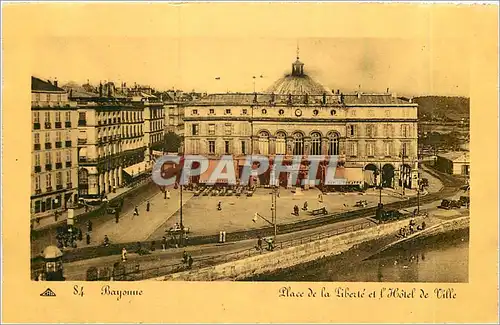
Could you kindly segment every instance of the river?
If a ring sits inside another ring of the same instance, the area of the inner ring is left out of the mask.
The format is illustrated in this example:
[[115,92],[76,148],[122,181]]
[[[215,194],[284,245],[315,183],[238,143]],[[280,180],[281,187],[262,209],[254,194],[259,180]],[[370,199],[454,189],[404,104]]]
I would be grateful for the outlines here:
[[366,282],[431,282],[464,283],[468,282],[469,233],[467,228],[466,230],[455,231],[419,240],[415,240],[393,248],[372,259],[367,259],[377,248],[384,246],[388,239],[368,243],[363,247],[356,248],[339,255],[325,258],[272,273],[259,276],[246,280],[257,281],[311,281]]

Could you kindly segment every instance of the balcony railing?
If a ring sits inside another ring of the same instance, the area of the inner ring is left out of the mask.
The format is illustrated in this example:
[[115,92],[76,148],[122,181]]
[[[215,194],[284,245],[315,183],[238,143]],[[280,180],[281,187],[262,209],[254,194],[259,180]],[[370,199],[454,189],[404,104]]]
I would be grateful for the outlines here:
[[41,172],[41,166],[34,166],[34,171],[37,173]]
[[86,144],[87,143],[87,139],[78,139],[78,144]]
[[51,149],[52,148],[51,143],[45,143],[45,149]]
[[40,189],[35,189],[35,194],[37,195],[42,193],[42,190]]
[[48,171],[52,170],[52,164],[46,164],[45,166],[45,170]]
[[33,128],[36,130],[40,129],[41,125],[40,127],[40,123],[33,123]]
[[34,150],[40,150],[41,149],[41,145],[38,143],[36,144],[34,144]]
[[62,162],[56,162],[56,169],[61,169],[62,167]]
[[67,128],[71,128],[71,122],[70,121],[66,121],[65,123],[65,127]]
[[46,191],[49,192],[53,191],[52,190],[52,188],[53,187],[50,186],[46,187]]
[[51,123],[49,122],[45,122],[44,126],[45,124],[45,129],[51,129]]
[[56,141],[55,144],[56,149],[57,148],[61,148],[62,146],[62,142],[60,141]]
[[57,186],[56,184],[56,190],[60,190],[63,189],[63,185],[62,184],[58,184]]
[[72,143],[72,141],[70,140],[66,141],[65,142],[65,147],[71,147]]
[[62,127],[62,123],[60,122],[55,122],[55,128],[61,128]]
[[72,162],[70,161],[66,161],[65,164],[66,167],[71,167],[72,166]]
[[85,126],[87,125],[87,121],[85,120],[78,120],[78,126]]

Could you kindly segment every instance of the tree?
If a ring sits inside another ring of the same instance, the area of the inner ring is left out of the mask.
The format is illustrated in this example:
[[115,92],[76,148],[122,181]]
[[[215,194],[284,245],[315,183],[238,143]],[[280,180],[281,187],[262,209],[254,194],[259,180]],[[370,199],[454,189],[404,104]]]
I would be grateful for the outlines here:
[[165,135],[165,139],[164,148],[166,152],[178,152],[182,142],[182,138],[180,136],[173,132],[169,132]]

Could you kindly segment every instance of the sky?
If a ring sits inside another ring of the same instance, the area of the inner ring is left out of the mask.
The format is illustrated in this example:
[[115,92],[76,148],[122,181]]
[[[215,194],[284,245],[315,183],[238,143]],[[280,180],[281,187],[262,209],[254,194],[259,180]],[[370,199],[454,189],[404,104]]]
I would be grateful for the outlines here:
[[29,39],[17,39],[19,47],[23,41],[30,44],[32,74],[43,79],[58,79],[61,85],[69,81],[98,83],[105,80],[149,85],[159,90],[176,89],[205,92],[252,92],[254,85],[252,76],[257,76],[255,87],[257,91],[265,90],[277,79],[290,72],[292,63],[296,58],[297,44],[300,49],[300,60],[305,63],[305,72],[329,88],[349,93],[360,89],[364,92],[385,92],[387,88],[403,96],[436,95],[469,96],[470,70],[474,35],[469,32],[470,12],[449,7],[425,6],[351,5],[329,5],[285,6],[277,4],[269,5],[215,5],[205,6],[153,4],[148,6],[138,5],[56,5],[34,6],[31,13],[23,11],[24,22],[35,25]]

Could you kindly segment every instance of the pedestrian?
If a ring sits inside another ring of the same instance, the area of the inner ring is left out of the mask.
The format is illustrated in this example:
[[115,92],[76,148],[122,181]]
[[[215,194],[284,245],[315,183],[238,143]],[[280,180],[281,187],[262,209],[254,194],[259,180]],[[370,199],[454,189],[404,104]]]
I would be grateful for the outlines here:
[[146,211],[149,212],[150,210],[150,203],[148,200],[146,206]]
[[188,268],[191,269],[193,264],[193,259],[191,255],[189,253],[188,260]]
[[113,193],[116,193],[116,186],[113,186]]
[[170,191],[168,190],[167,189],[166,194],[167,199],[170,199]]
[[308,207],[308,205],[307,201],[305,201],[303,206],[303,210],[306,211],[307,211]]
[[127,258],[127,251],[125,247],[123,248],[122,249],[122,254],[121,252],[122,256],[122,262],[126,262]]
[[186,251],[184,251],[182,257],[183,263],[187,263],[188,259],[188,255]]
[[136,216],[139,216],[138,208],[136,205],[134,209],[134,214],[132,215]]
[[321,204],[323,201],[323,197],[321,193],[318,195],[318,200]]
[[115,211],[115,222],[118,223],[119,223],[119,212],[117,208]]
[[273,241],[272,238],[268,238],[267,240],[268,248],[269,251],[273,251],[274,247],[273,245]]
[[165,189],[164,192],[164,199],[167,199],[167,193]]
[[277,198],[280,198],[280,191],[278,187],[277,192]]
[[299,209],[298,205],[295,205],[294,207],[294,211],[296,216],[299,216]]
[[43,281],[43,274],[44,276],[43,272],[39,272],[38,277],[38,281]]
[[80,242],[83,238],[82,238],[83,236],[81,228],[78,228],[77,231],[77,237]]
[[87,230],[88,232],[92,232],[92,222],[89,220],[87,223]]
[[109,245],[109,239],[107,235],[105,235],[104,238],[103,243],[105,247],[108,247]]
[[150,251],[155,251],[155,241],[152,241],[151,244]]
[[167,242],[165,235],[164,237],[163,235],[161,244],[162,246],[162,251],[165,251],[166,250]]
[[86,244],[89,245],[91,240],[90,234],[88,231],[86,234]]
[[220,201],[218,201],[217,208],[218,211],[221,211],[222,209],[222,205],[221,207],[222,202]]
[[257,248],[261,253],[262,251],[262,239],[259,235],[257,242]]

